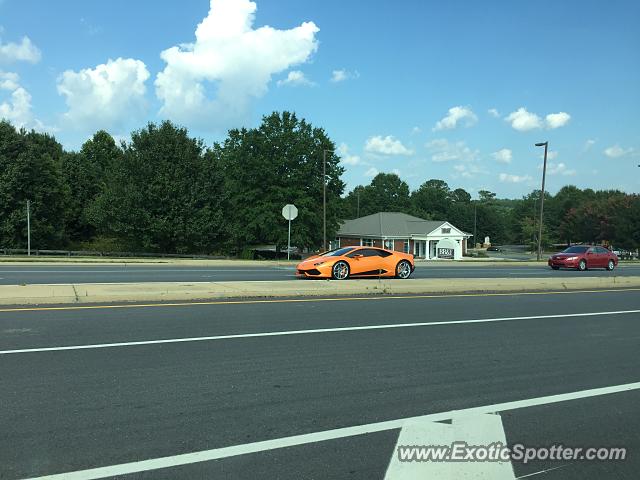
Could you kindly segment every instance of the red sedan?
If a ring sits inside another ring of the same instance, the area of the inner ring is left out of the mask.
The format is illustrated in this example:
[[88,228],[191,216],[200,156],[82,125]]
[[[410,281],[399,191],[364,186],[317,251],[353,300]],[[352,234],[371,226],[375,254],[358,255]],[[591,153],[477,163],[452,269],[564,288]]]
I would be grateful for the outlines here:
[[618,265],[618,257],[611,251],[603,247],[597,246],[587,246],[578,245],[567,248],[562,252],[551,256],[548,261],[548,264],[552,269],[557,270],[562,267],[565,268],[573,268],[582,271],[592,268],[604,268],[611,271]]

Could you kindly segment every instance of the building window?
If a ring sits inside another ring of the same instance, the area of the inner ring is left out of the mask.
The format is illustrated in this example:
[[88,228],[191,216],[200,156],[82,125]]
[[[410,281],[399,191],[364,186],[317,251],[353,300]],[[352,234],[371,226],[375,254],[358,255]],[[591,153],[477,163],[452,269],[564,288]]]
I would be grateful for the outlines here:
[[385,239],[387,240],[384,240],[384,248],[391,250],[393,250],[394,246],[394,241],[389,239]]
[[371,247],[373,246],[373,239],[367,239],[363,238],[362,241],[362,246],[366,246]]
[[441,231],[442,234],[450,234],[451,232],[451,228],[442,228]]
[[409,240],[405,240],[404,243],[404,247],[403,249],[404,253],[410,253],[410,244]]

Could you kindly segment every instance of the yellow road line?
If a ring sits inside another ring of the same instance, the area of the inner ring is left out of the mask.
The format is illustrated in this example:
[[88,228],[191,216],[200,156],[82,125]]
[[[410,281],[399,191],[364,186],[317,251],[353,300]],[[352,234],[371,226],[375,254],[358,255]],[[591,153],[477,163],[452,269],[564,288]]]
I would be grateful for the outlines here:
[[327,302],[346,301],[362,301],[385,300],[413,299],[448,298],[473,297],[491,297],[537,295],[563,295],[592,293],[631,292],[640,291],[640,288],[621,288],[619,289],[579,290],[554,291],[524,292],[480,293],[434,294],[372,296],[350,297],[304,298],[265,299],[227,300],[169,303],[131,304],[99,305],[80,305],[52,307],[31,307],[9,308],[0,309],[0,313],[15,312],[86,310],[133,308],[149,308],[194,306],[263,304]]

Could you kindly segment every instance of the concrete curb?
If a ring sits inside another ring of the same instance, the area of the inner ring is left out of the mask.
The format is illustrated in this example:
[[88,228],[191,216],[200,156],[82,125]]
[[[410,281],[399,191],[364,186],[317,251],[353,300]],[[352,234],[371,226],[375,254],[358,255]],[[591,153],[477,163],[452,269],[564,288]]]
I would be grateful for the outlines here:
[[343,281],[321,280],[263,281],[244,282],[138,283],[100,284],[26,285],[12,285],[0,286],[0,305],[72,304],[85,303],[183,301],[233,298],[372,295],[391,294],[426,294],[504,292],[584,290],[631,288],[640,287],[640,276],[622,276],[618,277],[577,277],[557,279],[541,278],[503,278],[378,280],[351,280]]

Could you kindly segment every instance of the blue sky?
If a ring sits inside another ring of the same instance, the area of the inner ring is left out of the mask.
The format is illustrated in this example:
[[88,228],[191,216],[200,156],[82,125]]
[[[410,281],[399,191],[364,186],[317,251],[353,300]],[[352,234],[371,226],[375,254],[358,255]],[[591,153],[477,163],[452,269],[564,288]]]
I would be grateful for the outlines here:
[[632,1],[492,1],[409,1],[401,2],[281,0],[197,0],[170,2],[113,0],[109,2],[0,0],[0,114],[17,124],[52,132],[69,148],[77,148],[93,132],[102,127],[121,139],[147,122],[170,118],[210,144],[225,137],[226,128],[258,125],[261,116],[275,110],[291,110],[327,131],[343,155],[348,187],[368,182],[376,172],[397,172],[413,189],[432,177],[474,193],[487,188],[502,197],[520,197],[540,185],[541,150],[533,147],[534,142],[550,141],[548,188],[553,192],[566,184],[640,192],[640,28],[640,3]]

